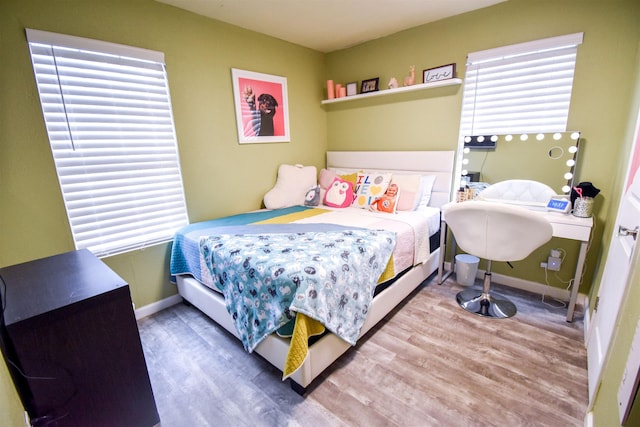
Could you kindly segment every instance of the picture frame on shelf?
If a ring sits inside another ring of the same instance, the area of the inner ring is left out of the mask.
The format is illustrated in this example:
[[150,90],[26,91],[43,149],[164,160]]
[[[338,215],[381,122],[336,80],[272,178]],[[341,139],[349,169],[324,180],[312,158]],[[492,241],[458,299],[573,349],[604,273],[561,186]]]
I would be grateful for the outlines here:
[[287,90],[287,81],[286,77],[277,76],[232,68],[232,79],[239,144],[281,142],[290,142],[288,101]]
[[456,66],[455,62],[450,64],[442,65],[440,66],[423,70],[423,83],[432,83],[438,81],[451,79],[455,78],[456,72]]
[[352,96],[357,94],[357,82],[351,82],[346,84],[346,95],[348,96]]
[[368,80],[363,80],[361,84],[361,94],[378,91],[379,89],[379,77],[375,77],[377,78],[366,79]]

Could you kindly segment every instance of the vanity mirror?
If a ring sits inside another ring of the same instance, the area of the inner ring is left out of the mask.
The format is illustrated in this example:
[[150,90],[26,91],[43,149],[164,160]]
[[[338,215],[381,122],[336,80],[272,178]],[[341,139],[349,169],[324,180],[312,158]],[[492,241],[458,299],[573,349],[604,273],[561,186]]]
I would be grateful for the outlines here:
[[575,168],[580,140],[580,132],[572,132],[508,134],[498,135],[477,135],[465,137],[462,156],[461,175],[461,183],[477,181],[491,184],[510,179],[525,179],[538,181],[547,184],[559,194],[569,194],[573,184]]

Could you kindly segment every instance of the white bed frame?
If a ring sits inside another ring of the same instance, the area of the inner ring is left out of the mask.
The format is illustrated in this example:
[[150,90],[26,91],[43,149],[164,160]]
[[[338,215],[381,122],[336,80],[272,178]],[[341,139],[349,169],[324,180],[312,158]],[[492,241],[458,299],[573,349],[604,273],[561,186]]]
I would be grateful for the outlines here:
[[[454,151],[353,151],[349,152],[329,151],[327,155],[327,167],[347,169],[385,170],[400,173],[414,173],[435,175],[436,177],[429,206],[440,207],[451,200],[454,156]],[[365,334],[403,300],[431,274],[438,269],[440,248],[432,252],[426,262],[414,267],[375,297],[361,331],[361,336]],[[302,395],[314,379],[351,347],[348,343],[330,333],[325,335],[309,347],[308,357],[299,369],[290,376],[292,388]],[[227,330],[238,337],[233,321],[226,309],[224,299],[222,295],[209,289],[190,276],[177,276],[178,293],[187,301],[202,311]],[[254,350],[277,368],[282,370],[288,353],[289,341],[272,334],[262,341]]]

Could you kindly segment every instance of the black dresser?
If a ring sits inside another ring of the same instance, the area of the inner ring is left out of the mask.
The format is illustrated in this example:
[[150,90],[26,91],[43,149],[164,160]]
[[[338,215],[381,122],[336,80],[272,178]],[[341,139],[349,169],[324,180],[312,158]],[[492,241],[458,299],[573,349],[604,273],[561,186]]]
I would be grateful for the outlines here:
[[147,370],[134,313],[128,284],[88,250],[79,250],[0,269],[0,276],[4,282],[0,287],[4,311],[0,334],[0,344],[6,362],[23,404],[34,426],[74,426],[137,427],[154,426],[160,422]]

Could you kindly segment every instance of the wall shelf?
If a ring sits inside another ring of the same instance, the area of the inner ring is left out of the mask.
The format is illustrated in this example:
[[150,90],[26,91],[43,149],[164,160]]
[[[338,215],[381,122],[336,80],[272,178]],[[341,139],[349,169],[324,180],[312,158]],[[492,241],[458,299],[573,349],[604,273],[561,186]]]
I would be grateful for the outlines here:
[[454,78],[452,79],[442,80],[430,83],[425,83],[415,84],[415,85],[382,90],[338,98],[323,100],[322,99],[321,104],[330,104],[349,101],[353,101],[366,98],[410,92],[434,88],[461,84],[462,80],[458,78]]

